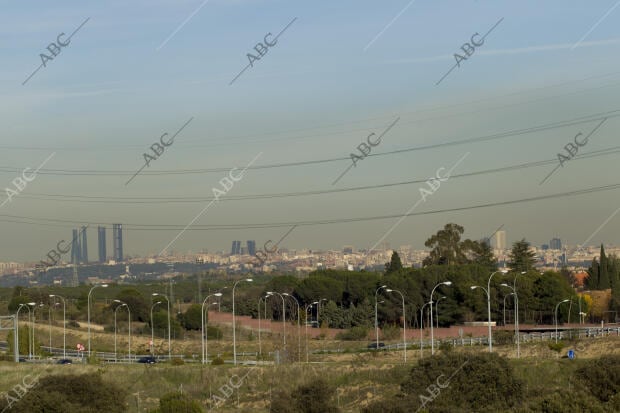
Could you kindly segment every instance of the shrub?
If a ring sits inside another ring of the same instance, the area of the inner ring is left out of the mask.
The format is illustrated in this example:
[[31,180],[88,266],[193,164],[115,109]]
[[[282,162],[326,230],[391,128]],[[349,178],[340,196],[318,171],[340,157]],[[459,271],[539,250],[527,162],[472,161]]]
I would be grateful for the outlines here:
[[185,363],[183,359],[175,357],[171,359],[171,364],[174,366],[184,365]]
[[224,364],[224,360],[220,357],[218,356],[213,359],[211,363],[213,365],[222,365]]
[[180,392],[172,392],[164,395],[160,398],[159,405],[159,409],[155,412],[160,413],[177,413],[181,412],[186,413],[202,413],[203,409],[197,401],[190,398],[187,394]]
[[548,345],[549,349],[554,351],[558,353],[560,353],[565,346],[565,345],[566,344],[561,341],[556,342],[558,343],[553,342],[549,342]]
[[514,331],[503,330],[499,330],[493,333],[493,341],[494,341],[496,345],[509,345],[513,344],[515,340],[515,336]]
[[335,405],[332,400],[335,394],[335,389],[322,379],[318,379],[306,384],[298,387],[289,394],[282,392],[277,393],[272,399],[270,408],[270,412],[275,413],[335,413],[340,411]]
[[410,405],[415,409],[421,405],[423,401],[422,397],[431,397],[429,389],[431,385],[439,386],[439,382],[444,386],[432,403],[427,403],[425,408],[431,412],[436,411],[449,411],[450,407],[459,406],[460,411],[479,411],[484,408],[490,411],[506,411],[523,399],[523,390],[521,382],[515,378],[512,368],[505,359],[493,353],[466,356],[458,353],[445,353],[430,359],[421,360],[418,366],[412,368],[408,377],[401,386],[403,393],[409,397]]
[[207,338],[210,339],[222,339],[223,335],[222,330],[219,328],[215,326],[207,326]]
[[578,377],[589,391],[599,400],[603,402],[607,402],[620,392],[620,356],[615,355],[601,357],[592,361],[589,365],[579,368],[576,373]]
[[95,373],[80,375],[51,375],[40,378],[38,383],[16,403],[11,408],[11,413],[44,412],[58,413],[62,412],[83,413],[98,411],[113,412],[125,412],[127,408],[124,401],[127,395],[124,389],[114,384],[103,381],[100,375]]

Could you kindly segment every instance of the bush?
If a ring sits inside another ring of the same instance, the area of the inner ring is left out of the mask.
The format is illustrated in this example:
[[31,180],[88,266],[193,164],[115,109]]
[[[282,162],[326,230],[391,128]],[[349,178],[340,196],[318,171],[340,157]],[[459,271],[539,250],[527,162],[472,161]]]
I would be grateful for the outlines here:
[[556,342],[558,343],[552,342],[548,343],[548,345],[549,349],[554,351],[558,353],[560,353],[565,346],[565,345],[566,344],[561,341]]
[[224,364],[224,360],[220,357],[218,356],[213,359],[211,363],[213,365],[222,365]]
[[[98,411],[113,412],[125,412],[127,408],[124,401],[127,395],[124,389],[114,384],[103,381],[100,375],[95,373],[80,375],[51,375],[40,378],[38,383],[17,402],[11,406],[11,413],[47,412],[54,413],[59,412],[86,413]],[[1,399],[0,404],[3,409],[5,400]]]
[[460,411],[506,411],[523,400],[523,388],[521,382],[515,378],[512,368],[505,359],[493,353],[466,356],[459,353],[447,353],[428,359],[421,360],[418,366],[412,368],[408,377],[401,386],[401,390],[408,399],[410,406],[414,411],[424,403],[423,397],[432,398],[430,389],[433,385],[437,387],[441,383],[443,387],[432,402],[426,402],[425,408],[430,412],[456,411],[449,409],[454,406],[458,406]]
[[510,345],[514,343],[515,341],[515,336],[514,331],[504,330],[499,330],[493,333],[493,340],[496,345]]
[[340,411],[335,405],[332,400],[335,394],[335,389],[322,379],[317,379],[305,385],[300,386],[294,390],[289,394],[282,392],[275,394],[271,401],[270,412],[275,413],[335,413]]
[[607,402],[617,395],[620,391],[620,356],[615,355],[601,357],[592,361],[590,365],[579,368],[576,373],[578,377],[589,391],[599,400],[603,402]]
[[213,326],[207,326],[207,339],[222,339],[223,335],[222,331],[220,328]]
[[366,339],[368,335],[368,328],[357,326],[343,332],[336,333],[336,340],[353,341],[361,341]]
[[159,408],[155,413],[202,413],[203,409],[197,401],[190,398],[187,394],[180,392],[173,392],[163,395],[160,399],[159,404]]
[[181,358],[176,358],[176,357],[171,359],[171,364],[174,366],[184,365],[185,363],[183,359]]

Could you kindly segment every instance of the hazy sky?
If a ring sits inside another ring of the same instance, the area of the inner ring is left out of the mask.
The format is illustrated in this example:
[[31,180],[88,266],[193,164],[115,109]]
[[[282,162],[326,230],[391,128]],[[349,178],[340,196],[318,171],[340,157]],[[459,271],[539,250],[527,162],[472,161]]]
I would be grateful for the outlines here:
[[[124,224],[125,254],[157,254],[167,246],[174,251],[229,250],[232,240],[276,240],[295,223],[313,223],[297,227],[282,244],[290,248],[337,249],[348,243],[366,249],[384,238],[393,248],[405,244],[421,249],[426,238],[450,221],[464,225],[467,237],[478,239],[504,224],[509,243],[524,237],[537,245],[557,236],[569,244],[620,243],[620,216],[613,217],[593,238],[592,233],[620,207],[618,189],[518,203],[503,203],[617,184],[617,154],[600,152],[620,145],[616,137],[620,125],[619,8],[615,0],[585,1],[341,1],[205,0],[5,1],[0,1],[1,95],[0,188],[13,188],[12,179],[48,160],[33,181],[0,208],[1,260],[39,260],[77,225],[108,225],[108,249],[111,253],[111,223]],[[143,153],[166,132],[165,141],[191,119],[163,154],[127,185],[130,176],[144,165]],[[331,184],[351,164],[350,155],[373,132],[372,141],[398,119],[370,154],[393,153],[361,159],[335,185]],[[597,156],[567,161],[544,184],[540,184],[575,137],[581,142],[598,126],[578,154],[594,152]],[[274,166],[247,170],[240,181],[210,206],[213,190],[233,166],[242,169],[255,159],[251,167]],[[21,85],[42,62],[40,56],[59,35],[62,42],[90,17],[67,45],[26,83]],[[249,62],[247,56],[258,42],[270,41],[290,23],[274,45],[230,86],[230,82]],[[456,175],[444,182],[421,202],[422,182],[442,167]],[[482,44],[439,83],[473,35],[476,42],[499,22]],[[96,229],[89,231],[89,258],[96,259]],[[409,217],[398,223],[398,214],[447,210],[451,211]],[[206,207],[185,233],[178,234]],[[528,167],[492,171],[527,163]],[[486,204],[495,204],[485,208],[461,209]],[[228,225],[228,229],[214,229],[213,225]],[[355,219],[394,216],[378,220]]]

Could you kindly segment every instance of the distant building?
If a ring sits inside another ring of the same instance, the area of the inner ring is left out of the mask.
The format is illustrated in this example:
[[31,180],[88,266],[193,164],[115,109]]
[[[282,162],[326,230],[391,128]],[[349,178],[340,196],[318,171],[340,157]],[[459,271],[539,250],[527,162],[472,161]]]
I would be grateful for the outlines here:
[[106,228],[99,225],[98,230],[98,250],[99,262],[101,263],[105,262],[107,257],[106,244]]
[[550,245],[550,249],[555,250],[561,250],[562,248],[562,243],[560,239],[558,238],[553,238],[550,242],[549,247]]
[[349,255],[353,254],[354,250],[354,247],[349,245],[345,245],[343,248],[343,254],[347,254]]
[[239,255],[241,251],[241,241],[236,240],[232,242],[231,255]]
[[86,232],[87,227],[83,226],[81,228],[81,261],[84,263],[88,263],[88,258],[87,239],[87,230]]
[[113,224],[113,254],[115,262],[123,262],[123,245],[122,228],[122,224]]
[[502,230],[501,231],[497,231],[494,238],[494,248],[498,250],[505,250],[507,246],[506,245],[506,232]]
[[549,245],[547,244],[542,244],[542,246],[541,247],[543,251],[549,250]]
[[248,240],[247,243],[247,251],[248,255],[254,256],[256,252],[256,242],[253,240]]
[[72,232],[71,256],[71,263],[74,264],[78,264],[82,261],[81,256],[81,251],[79,234],[77,229],[73,229]]

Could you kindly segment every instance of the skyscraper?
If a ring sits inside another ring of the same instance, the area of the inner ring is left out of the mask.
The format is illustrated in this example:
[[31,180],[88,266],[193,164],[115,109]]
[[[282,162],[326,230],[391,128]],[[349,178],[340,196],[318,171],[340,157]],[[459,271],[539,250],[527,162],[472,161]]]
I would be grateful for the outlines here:
[[549,245],[551,250],[561,250],[562,248],[562,243],[560,239],[558,238],[552,238]]
[[506,248],[506,232],[502,230],[496,232],[495,237],[494,248],[500,250],[505,250]]
[[79,264],[81,261],[81,252],[80,241],[77,229],[73,229],[72,232],[71,256],[71,263],[74,264]]
[[81,261],[84,263],[88,263],[88,259],[87,240],[87,233],[86,231],[87,227],[83,226],[81,228]]
[[98,230],[98,242],[99,262],[103,263],[104,262],[105,262],[107,257],[106,246],[106,228],[99,225]]
[[113,248],[114,260],[118,262],[123,261],[123,249],[122,228],[122,224],[113,224]]
[[253,240],[248,240],[247,243],[247,251],[248,255],[254,256],[256,251],[256,242]]
[[241,251],[241,241],[238,241],[236,240],[232,242],[231,255],[239,255]]

